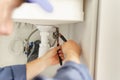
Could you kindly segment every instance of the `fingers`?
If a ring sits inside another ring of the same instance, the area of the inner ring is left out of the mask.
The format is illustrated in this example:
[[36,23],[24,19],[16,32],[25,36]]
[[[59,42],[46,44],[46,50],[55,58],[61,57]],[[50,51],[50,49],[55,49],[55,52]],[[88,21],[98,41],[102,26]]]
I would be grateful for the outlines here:
[[13,26],[12,28],[13,25],[11,20],[7,21],[9,22],[1,23],[0,26],[0,35],[8,35],[12,33],[12,30]]
[[[0,9],[0,13],[1,11],[0,16],[0,20],[1,18],[0,23],[0,35],[8,35],[12,33],[13,23],[11,17],[11,10],[10,10],[7,8],[2,7],[5,9],[3,10]],[[4,17],[3,18],[3,16],[4,16]]]
[[64,55],[62,51],[63,50],[59,50],[58,54],[59,53],[58,55],[62,58],[60,59],[64,60]]
[[60,46],[53,48],[55,51],[57,51],[61,49],[61,46]]
[[[61,46],[54,48],[57,54],[57,58],[59,55],[63,61],[64,59],[64,55],[62,51]],[[58,57],[58,59],[59,59],[59,58]]]
[[71,40],[66,41],[68,42],[63,43],[62,47],[65,47],[63,46],[74,44],[72,43],[76,44],[75,41]]
[[81,47],[74,41],[72,40],[70,40],[68,41],[62,45],[62,50],[65,55],[65,62],[69,61],[73,61],[79,64],[80,62],[80,61]]
[[59,54],[59,55],[63,61],[65,59],[63,54]]
[[8,34],[12,33],[13,23],[11,17],[13,10],[17,7],[21,5],[24,0],[1,0],[0,3],[0,35],[10,35]]
[[62,49],[65,54],[74,53],[72,52],[79,53],[81,52],[81,48],[76,42],[72,40],[69,40],[62,45]]

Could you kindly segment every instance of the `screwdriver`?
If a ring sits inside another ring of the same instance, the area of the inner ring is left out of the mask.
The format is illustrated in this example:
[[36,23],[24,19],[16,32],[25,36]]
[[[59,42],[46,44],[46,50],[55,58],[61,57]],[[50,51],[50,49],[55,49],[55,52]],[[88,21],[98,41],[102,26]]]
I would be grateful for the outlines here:
[[[59,32],[59,37],[65,42],[67,42],[67,39],[60,33]],[[62,60],[60,56],[58,54],[60,65],[62,65]],[[59,54],[59,51],[62,49],[59,49],[58,52]]]
[[[56,28],[56,30],[57,34],[56,32],[57,38],[57,46],[60,46],[59,41],[59,28]],[[59,54],[61,54],[58,52],[62,49],[59,49],[58,51],[57,49],[57,53],[59,60],[60,65],[62,66],[62,59]]]
[[[65,42],[67,42],[67,40],[60,32],[59,34],[59,30],[60,29],[56,28],[57,36],[57,46],[60,46],[59,41],[59,37]],[[60,64],[62,67],[62,59],[59,54],[60,49],[61,50],[60,48],[57,52]]]
[[60,32],[59,34],[60,38],[65,42],[67,42],[67,40]]

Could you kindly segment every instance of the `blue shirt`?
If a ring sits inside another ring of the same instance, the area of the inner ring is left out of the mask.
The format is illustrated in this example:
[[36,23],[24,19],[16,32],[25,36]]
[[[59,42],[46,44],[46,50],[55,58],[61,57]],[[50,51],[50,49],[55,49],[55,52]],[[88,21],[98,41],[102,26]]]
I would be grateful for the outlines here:
[[[81,64],[77,64],[73,62],[66,62],[57,72],[55,76],[52,78],[47,78],[42,76],[36,77],[35,76],[34,80],[92,80],[89,74],[88,70],[86,66]],[[24,65],[15,65],[17,66],[13,66],[2,68],[0,68],[0,80],[26,80],[26,66]]]

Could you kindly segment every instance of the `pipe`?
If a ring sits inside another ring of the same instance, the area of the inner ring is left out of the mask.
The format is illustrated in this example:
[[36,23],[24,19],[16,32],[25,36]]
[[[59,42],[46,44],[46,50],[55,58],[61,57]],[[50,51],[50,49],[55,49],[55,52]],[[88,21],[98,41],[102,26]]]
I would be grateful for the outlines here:
[[37,25],[38,30],[40,31],[41,41],[40,47],[39,50],[39,57],[43,56],[50,48],[49,43],[49,32],[52,31],[53,31],[53,26],[43,26]]

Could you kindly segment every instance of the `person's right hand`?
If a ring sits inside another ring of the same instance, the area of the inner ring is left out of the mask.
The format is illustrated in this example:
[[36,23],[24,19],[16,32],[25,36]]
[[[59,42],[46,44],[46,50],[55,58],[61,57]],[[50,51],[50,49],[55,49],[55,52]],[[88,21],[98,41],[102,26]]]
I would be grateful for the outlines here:
[[80,62],[80,61],[81,47],[75,42],[72,40],[70,40],[68,41],[62,45],[62,50],[65,56],[65,61],[68,62],[66,61],[71,61],[75,62],[79,64]]

